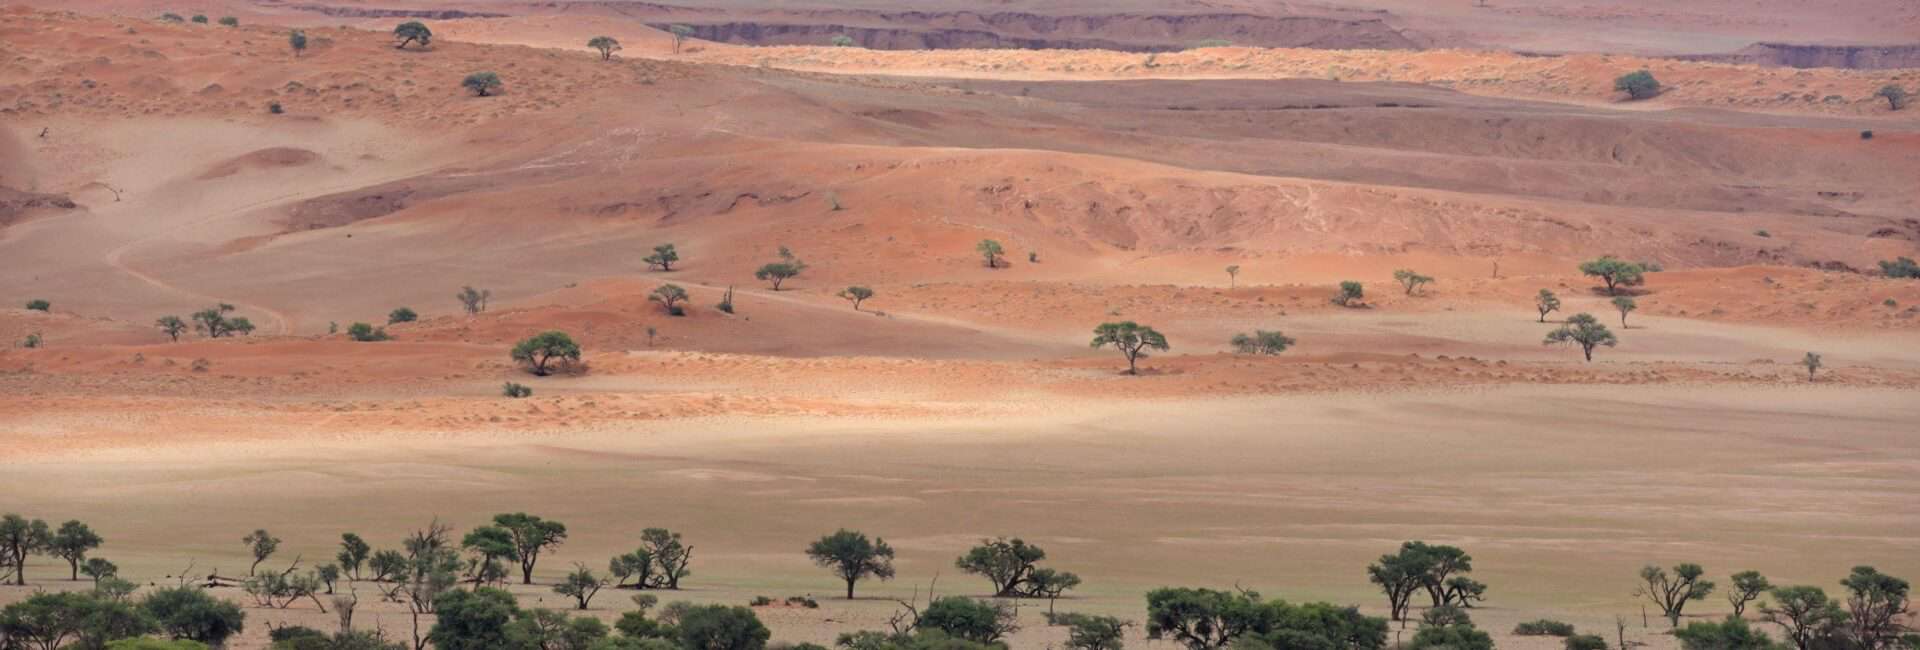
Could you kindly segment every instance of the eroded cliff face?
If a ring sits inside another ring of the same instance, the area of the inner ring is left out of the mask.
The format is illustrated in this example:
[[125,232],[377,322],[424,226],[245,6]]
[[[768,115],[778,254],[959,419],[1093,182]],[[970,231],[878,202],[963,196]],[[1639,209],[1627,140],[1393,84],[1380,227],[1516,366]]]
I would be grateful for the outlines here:
[[[1025,48],[1030,49],[1106,49],[1128,51],[1165,51],[1183,49],[1211,41],[1223,41],[1238,45],[1277,47],[1419,49],[1425,44],[1419,37],[1393,27],[1384,16],[1354,19],[1317,16],[1268,16],[1238,13],[1171,15],[1125,14],[1101,15],[1047,15],[1019,12],[905,12],[891,13],[835,11],[829,12],[801,12],[753,19],[676,21],[693,29],[695,38],[720,42],[761,45],[822,45],[843,34],[864,48],[877,49]],[[669,21],[652,24],[664,28]]]
[[1883,69],[1920,68],[1920,44],[1898,45],[1815,45],[1776,43],[1756,43],[1732,53],[1681,57],[1687,59],[1801,68],[1831,68],[1876,70]]

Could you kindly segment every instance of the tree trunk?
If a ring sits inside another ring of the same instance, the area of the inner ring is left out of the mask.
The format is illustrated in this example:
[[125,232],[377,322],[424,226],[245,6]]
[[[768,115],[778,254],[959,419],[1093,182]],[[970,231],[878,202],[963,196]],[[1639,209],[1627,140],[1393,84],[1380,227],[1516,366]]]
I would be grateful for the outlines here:
[[1583,353],[1585,357],[1586,361],[1590,362],[1592,357],[1591,353],[1592,351],[1592,346],[1583,346]]
[[79,561],[76,559],[69,558],[71,573],[70,581],[78,581],[78,571]]
[[851,601],[854,597],[855,579],[847,579],[846,583],[847,587],[846,594],[846,598]]

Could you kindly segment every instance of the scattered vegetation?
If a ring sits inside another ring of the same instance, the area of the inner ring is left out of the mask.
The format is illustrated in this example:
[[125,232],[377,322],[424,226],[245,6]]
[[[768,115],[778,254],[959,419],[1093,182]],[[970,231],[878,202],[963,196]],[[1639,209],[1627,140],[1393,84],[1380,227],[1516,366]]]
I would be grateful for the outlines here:
[[1404,287],[1406,295],[1413,295],[1423,285],[1433,282],[1434,278],[1420,274],[1410,269],[1401,269],[1394,271],[1393,278]]
[[1420,541],[1403,542],[1397,553],[1384,555],[1366,569],[1370,581],[1380,588],[1389,601],[1390,620],[1405,620],[1412,596],[1423,590],[1428,594],[1434,608],[1449,606],[1471,607],[1473,602],[1484,600],[1486,585],[1461,575],[1472,571],[1471,556],[1460,548],[1446,545],[1430,545]]
[[837,47],[850,47],[856,44],[855,40],[850,36],[843,34],[834,35],[830,40],[830,45]]
[[1137,374],[1137,360],[1148,357],[1147,349],[1165,351],[1171,348],[1164,336],[1149,326],[1143,326],[1131,321],[1104,323],[1095,328],[1091,348],[1098,349],[1111,345],[1122,353],[1127,360],[1129,367],[1125,374]]
[[155,320],[155,326],[165,334],[169,336],[171,341],[177,342],[179,338],[188,328],[186,322],[176,316],[168,315]]
[[1295,339],[1286,336],[1279,331],[1256,330],[1253,334],[1237,333],[1230,340],[1230,344],[1238,354],[1248,354],[1278,355],[1296,343]]
[[604,61],[610,60],[614,52],[620,51],[622,47],[618,40],[608,36],[596,36],[588,41],[587,46],[600,52]]
[[735,310],[733,299],[734,293],[733,286],[729,285],[723,294],[722,300],[716,304],[716,308],[721,311],[728,314],[733,314]]
[[671,316],[685,316],[685,309],[680,303],[689,300],[689,294],[685,289],[675,284],[668,283],[655,288],[648,296],[648,301],[661,303]]
[[859,311],[862,302],[873,297],[875,293],[871,288],[855,285],[842,290],[837,295],[842,298],[851,302],[854,310]]
[[404,49],[408,44],[417,43],[423,48],[431,45],[432,32],[425,24],[418,21],[408,21],[396,26],[393,31],[393,35],[397,42],[396,49]]
[[178,14],[172,13],[164,13],[159,16],[159,20],[163,22],[179,23],[184,22],[184,18]]
[[50,312],[51,303],[44,299],[34,299],[25,302],[25,309],[44,312]]
[[414,310],[403,306],[390,311],[388,324],[393,324],[410,322],[414,322],[418,320],[418,315]]
[[477,97],[488,97],[495,91],[503,86],[501,79],[496,73],[489,71],[479,71],[467,75],[462,82],[462,86],[475,92]]
[[1625,91],[1632,100],[1642,100],[1657,96],[1661,92],[1662,86],[1648,70],[1644,69],[1629,73],[1616,78],[1614,85],[1615,91]]
[[1733,609],[1733,616],[1742,617],[1748,605],[1760,598],[1773,587],[1768,579],[1756,571],[1748,570],[1731,575],[1730,587],[1724,595]]
[[196,24],[207,24],[210,22],[208,16],[201,14],[194,14],[190,20]]
[[218,23],[224,26],[231,27],[239,27],[239,21],[237,17],[229,16],[218,18]]
[[35,349],[43,347],[44,343],[44,338],[40,332],[32,332],[22,339],[20,346],[29,349]]
[[563,331],[546,331],[521,341],[510,352],[511,360],[527,365],[533,375],[544,376],[551,374],[550,364],[557,359],[563,362],[581,360],[581,348]]
[[533,392],[532,388],[516,382],[508,381],[503,384],[503,394],[505,397],[518,399],[532,396]]
[[807,265],[796,257],[786,245],[778,248],[779,261],[767,263],[755,271],[755,278],[764,281],[769,281],[774,291],[780,291],[782,282],[798,275],[806,269]]
[[1264,601],[1257,592],[1243,590],[1230,592],[1199,588],[1160,588],[1147,593],[1147,634],[1150,639],[1170,641],[1188,650],[1211,650],[1225,648],[1268,650],[1279,648],[1310,648],[1356,650],[1384,650],[1387,646],[1387,625],[1384,619],[1362,615],[1357,609],[1316,602],[1295,605],[1282,600]]

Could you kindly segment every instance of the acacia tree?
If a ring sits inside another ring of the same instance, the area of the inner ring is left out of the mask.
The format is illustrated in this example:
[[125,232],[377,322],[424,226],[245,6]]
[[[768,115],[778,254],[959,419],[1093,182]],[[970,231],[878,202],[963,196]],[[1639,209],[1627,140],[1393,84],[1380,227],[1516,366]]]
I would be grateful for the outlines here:
[[1410,269],[1401,269],[1394,271],[1393,278],[1404,287],[1406,295],[1412,295],[1423,285],[1433,282],[1434,278],[1420,274]]
[[49,554],[68,561],[70,565],[70,580],[79,580],[81,564],[86,560],[87,553],[101,545],[105,540],[85,524],[77,520],[69,520],[61,525],[48,540],[46,550]]
[[541,551],[561,544],[568,537],[565,525],[557,521],[550,521],[524,513],[502,513],[493,518],[494,524],[509,531],[512,535],[516,556],[520,563],[523,575],[523,584],[533,584],[531,577]]
[[587,567],[583,564],[576,564],[574,570],[562,581],[553,587],[555,593],[575,599],[579,610],[586,610],[591,600],[606,584],[605,580],[599,578]]
[[178,317],[171,315],[160,317],[155,322],[155,326],[170,337],[171,341],[177,342],[179,338],[188,328],[187,323]]
[[461,303],[464,311],[471,316],[485,311],[491,295],[491,290],[477,289],[471,286],[463,286],[462,290],[455,296]]
[[1579,264],[1579,270],[1585,275],[1600,278],[1605,284],[1607,295],[1617,295],[1619,288],[1624,287],[1638,286],[1644,283],[1644,277],[1647,270],[1643,264],[1618,259],[1611,256],[1602,257]]
[[1885,99],[1888,103],[1891,110],[1900,110],[1906,107],[1911,96],[1903,87],[1893,84],[1888,84],[1881,87],[1874,93],[1874,97]]
[[423,47],[429,46],[432,36],[431,30],[423,23],[416,21],[409,21],[396,26],[392,34],[397,41],[396,49],[403,49],[410,43],[418,43]]
[[856,582],[871,576],[883,580],[891,579],[895,573],[891,563],[896,553],[883,539],[877,537],[870,540],[862,533],[845,529],[840,529],[834,533],[823,537],[810,545],[806,553],[816,564],[831,571],[846,583],[846,598],[853,599]]
[[986,263],[989,268],[998,268],[998,259],[1004,252],[1003,246],[998,241],[991,239],[983,239],[976,246],[976,251],[982,255]]
[[1580,346],[1587,361],[1591,361],[1593,348],[1600,346],[1615,347],[1618,342],[1616,337],[1591,314],[1581,313],[1568,318],[1560,328],[1549,333],[1543,342],[1545,345],[1574,343]]
[[1799,364],[1808,370],[1808,381],[1811,382],[1815,380],[1815,372],[1823,366],[1822,354],[1808,351]]
[[52,539],[52,533],[44,520],[34,519],[30,521],[20,515],[9,513],[0,518],[0,560],[6,560],[15,584],[23,587],[26,583],[24,576],[27,555],[43,552]]
[[1763,575],[1756,571],[1748,570],[1731,575],[1730,588],[1725,595],[1733,609],[1735,617],[1743,616],[1746,605],[1760,598],[1767,592],[1772,589],[1772,585]]
[[651,572],[649,577],[653,580],[652,587],[677,590],[681,579],[690,575],[689,565],[693,547],[683,543],[681,534],[664,528],[648,528],[643,531],[641,552],[650,559],[657,570]]
[[1557,295],[1548,289],[1542,288],[1536,296],[1536,308],[1539,313],[1539,322],[1544,323],[1545,316],[1550,313],[1559,310],[1561,306],[1561,302]]
[[653,253],[641,259],[650,266],[664,272],[672,271],[671,265],[680,259],[674,244],[670,243],[656,245],[653,249]]
[[1040,568],[1035,565],[1046,557],[1045,551],[1018,538],[1001,537],[991,540],[984,540],[955,561],[955,566],[963,571],[985,577],[993,584],[996,597],[1054,597],[1080,582],[1075,574]]
[[673,38],[673,54],[679,54],[681,50],[683,42],[695,32],[690,26],[679,24],[674,24],[669,27],[669,31]]
[[859,311],[862,302],[873,297],[875,293],[871,288],[856,285],[848,287],[837,294],[840,297],[851,302],[854,310]]
[[1620,314],[1623,328],[1627,327],[1627,315],[1631,312],[1637,310],[1637,302],[1632,298],[1624,296],[1618,296],[1612,299],[1611,303]]
[[1659,94],[1662,86],[1648,70],[1643,69],[1622,75],[1615,80],[1615,90],[1627,92],[1630,98],[1636,100],[1651,98]]
[[476,587],[491,583],[504,581],[506,573],[503,562],[518,561],[518,548],[513,533],[502,526],[491,525],[478,527],[468,532],[462,539],[461,546],[478,556],[471,566],[469,579],[473,581]]
[[191,314],[195,329],[210,338],[230,336],[237,331],[251,331],[252,325],[243,318],[227,318],[226,314],[233,312],[235,308],[233,304],[222,303]]
[[1906,580],[1881,573],[1871,566],[1856,566],[1841,583],[1848,591],[1846,603],[1848,615],[1844,626],[1858,648],[1899,648],[1904,642],[1903,638],[1911,631],[1905,623],[1912,615],[1909,606],[1910,585]]
[[258,565],[277,551],[281,540],[273,536],[265,529],[259,529],[243,537],[242,542],[248,546],[253,561],[249,569],[249,576],[254,575]]
[[685,316],[685,309],[677,303],[689,300],[689,294],[685,289],[677,285],[669,283],[661,285],[652,291],[648,296],[648,301],[661,303],[670,315],[677,316]]
[[339,565],[344,568],[352,580],[359,580],[361,568],[368,559],[372,549],[361,537],[354,533],[344,533],[341,537],[341,550],[335,555]]
[[787,246],[780,246],[778,252],[781,261],[767,263],[754,272],[755,278],[764,281],[770,281],[773,291],[779,291],[782,283],[786,280],[798,275],[806,269],[807,265],[796,257]]
[[512,349],[510,356],[514,361],[527,364],[535,375],[544,376],[550,374],[549,363],[555,359],[578,361],[581,357],[581,349],[566,333],[558,331],[547,331],[521,341]]
[[1090,344],[1092,348],[1099,349],[1111,345],[1120,351],[1126,357],[1129,367],[1126,374],[1137,374],[1137,361],[1149,355],[1144,351],[1148,348],[1163,351],[1170,349],[1165,337],[1150,327],[1139,325],[1131,321],[1103,323],[1094,330],[1094,336]]
[[1644,584],[1638,589],[1636,594],[1647,598],[1660,608],[1672,627],[1677,627],[1678,621],[1687,602],[1704,599],[1716,587],[1712,581],[1702,580],[1705,571],[1700,565],[1692,563],[1682,563],[1674,566],[1671,575],[1666,569],[1653,565],[1647,565],[1640,570],[1639,575]]
[[1230,289],[1237,287],[1237,276],[1241,268],[1239,265],[1230,265],[1224,268],[1225,270],[1230,277]]
[[601,53],[603,60],[610,60],[613,53],[622,49],[621,44],[614,38],[607,36],[598,36],[589,40],[587,44],[590,48],[597,50]]
[[1339,285],[1339,292],[1332,298],[1332,302],[1343,307],[1350,307],[1360,303],[1364,296],[1364,285],[1357,281],[1342,281]]
[[1772,589],[1773,606],[1762,608],[1763,620],[1779,625],[1797,650],[1814,650],[1818,648],[1839,648],[1847,646],[1839,640],[1848,614],[1819,587],[1809,586],[1791,586]]

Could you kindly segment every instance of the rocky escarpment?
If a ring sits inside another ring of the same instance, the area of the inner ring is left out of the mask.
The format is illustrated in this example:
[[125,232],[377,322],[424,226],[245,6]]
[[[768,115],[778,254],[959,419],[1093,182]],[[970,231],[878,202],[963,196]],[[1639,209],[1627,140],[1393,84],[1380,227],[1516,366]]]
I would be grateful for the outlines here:
[[1778,43],[1757,43],[1731,53],[1679,57],[1685,59],[1800,68],[1832,68],[1876,70],[1910,68],[1920,68],[1920,44],[1896,45],[1809,45]]
[[[673,21],[692,28],[694,37],[719,42],[760,45],[822,45],[843,34],[861,46],[873,49],[965,49],[969,48],[1100,49],[1131,51],[1174,51],[1212,42],[1269,47],[1302,47],[1336,49],[1420,49],[1424,41],[1390,25],[1385,16],[1374,15],[1358,18],[1315,16],[1276,16],[1239,13],[1184,14],[1047,15],[1019,12],[866,12],[834,11],[730,20]],[[652,25],[663,29],[671,23],[662,21]]]

